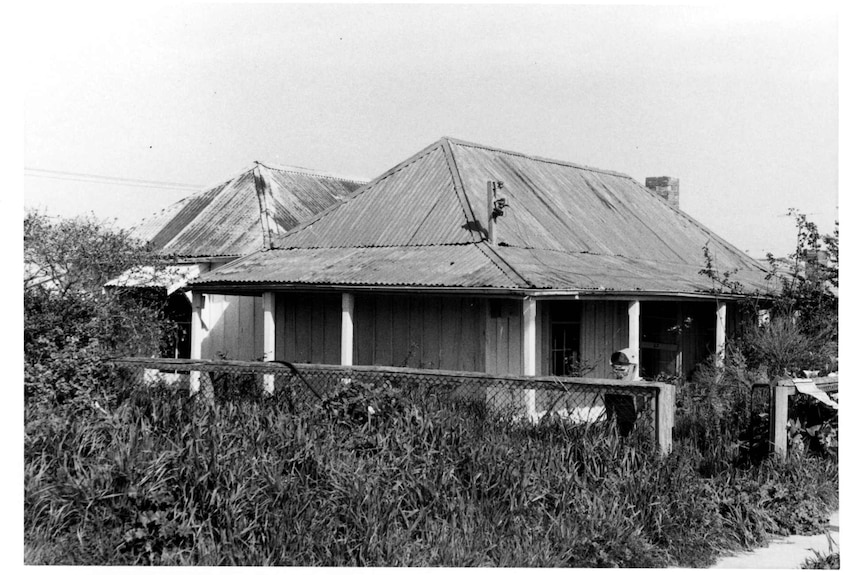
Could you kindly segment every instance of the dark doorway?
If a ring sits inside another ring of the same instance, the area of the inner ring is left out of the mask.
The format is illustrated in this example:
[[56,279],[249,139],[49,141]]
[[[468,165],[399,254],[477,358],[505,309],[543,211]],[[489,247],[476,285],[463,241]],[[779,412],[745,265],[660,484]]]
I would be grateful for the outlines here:
[[165,317],[174,324],[175,328],[166,334],[162,346],[162,356],[172,358],[191,358],[191,328],[192,306],[185,293],[175,292],[169,296],[165,309]]
[[549,301],[550,345],[550,375],[569,376],[581,376],[580,351],[581,313],[582,304],[578,301]]
[[680,374],[682,359],[680,345],[680,310],[678,302],[642,302],[640,318],[641,333],[640,342],[640,354],[641,358],[640,375],[646,379],[652,379],[668,376],[676,376]]

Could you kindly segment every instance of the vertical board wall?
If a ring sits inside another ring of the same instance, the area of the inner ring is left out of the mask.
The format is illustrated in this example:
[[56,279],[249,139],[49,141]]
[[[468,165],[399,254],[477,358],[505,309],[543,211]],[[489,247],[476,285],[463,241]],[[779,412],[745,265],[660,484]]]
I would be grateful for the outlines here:
[[231,296],[206,293],[203,313],[204,332],[202,343],[202,359],[258,360],[263,356],[263,311],[262,298],[253,296]]
[[583,301],[583,307],[581,321],[581,337],[582,361],[595,365],[595,369],[586,376],[606,379],[614,377],[609,363],[612,352],[628,346],[628,312],[627,301]]
[[[486,300],[487,316],[486,372],[496,375],[518,375],[523,374],[523,304],[521,299]],[[537,356],[537,365],[543,364],[543,358]],[[537,309],[537,318],[541,318],[541,311]],[[541,333],[541,329],[537,327],[537,336]]]
[[484,305],[478,298],[413,295],[357,294],[355,298],[354,319],[354,361],[356,365],[383,365],[463,371],[484,371]]
[[341,312],[341,296],[337,294],[316,294],[280,293],[276,296],[275,312],[276,330],[276,359],[299,363],[312,363],[336,365],[340,364]]

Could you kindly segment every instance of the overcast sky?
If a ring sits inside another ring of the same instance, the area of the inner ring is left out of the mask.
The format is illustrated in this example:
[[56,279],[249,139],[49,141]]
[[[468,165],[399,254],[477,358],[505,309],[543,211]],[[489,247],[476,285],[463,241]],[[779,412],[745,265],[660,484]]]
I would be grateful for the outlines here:
[[474,6],[307,6],[271,5],[184,5],[91,10],[58,5],[41,15],[22,47],[28,56],[25,98],[24,204],[65,216],[89,212],[127,226],[191,193],[188,188],[107,183],[95,176],[202,186],[220,182],[257,160],[372,178],[444,135],[511,150],[623,172],[642,182],[648,175],[680,177],[680,207],[754,257],[793,250],[793,221],[783,215],[791,206],[807,213],[827,232],[838,217],[838,19],[825,13],[730,12],[694,7]]

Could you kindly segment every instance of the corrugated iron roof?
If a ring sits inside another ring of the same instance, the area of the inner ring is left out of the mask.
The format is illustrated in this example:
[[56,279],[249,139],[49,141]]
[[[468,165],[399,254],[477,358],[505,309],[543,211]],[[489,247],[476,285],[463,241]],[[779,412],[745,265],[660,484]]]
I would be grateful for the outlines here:
[[365,182],[359,180],[343,178],[301,168],[277,167],[258,162],[226,182],[181,200],[148,218],[132,230],[133,235],[149,243],[156,250],[165,255],[188,257],[238,256],[268,247],[270,237],[286,231],[352,193]]
[[275,242],[275,247],[319,248],[324,247],[370,247],[460,244],[475,242],[480,238],[466,226],[467,219],[442,145],[437,142],[371,182],[353,196],[325,211]]
[[527,287],[524,283],[496,263],[481,248],[479,244],[460,245],[357,248],[335,248],[272,250],[256,253],[221,267],[201,277],[194,285],[255,284],[301,284],[459,287],[499,287],[512,288]]
[[[708,246],[718,271],[738,270],[733,277],[749,290],[764,289],[764,267],[628,176],[619,173],[443,138],[376,178],[355,193],[273,241],[275,249],[225,267],[200,281],[267,281],[293,283],[298,272],[306,283],[389,285],[436,285],[434,273],[417,272],[414,276],[390,265],[396,253],[379,248],[409,247],[410,257],[427,265],[429,271],[446,270],[446,286],[472,286],[475,260],[454,258],[451,265],[441,259],[443,246],[477,245],[502,273],[506,281],[486,286],[608,291],[650,291],[700,293],[713,287],[709,279],[698,273],[704,266],[703,246]],[[485,228],[487,215],[486,181],[502,180],[509,205],[503,218],[497,218],[497,246],[487,245]],[[342,248],[368,269],[359,274],[330,264],[333,254],[322,249]],[[286,258],[301,258],[306,269],[275,279],[274,270],[283,267]],[[311,256],[318,250],[323,259],[318,262]]]
[[[522,275],[529,284],[537,289],[555,289],[598,292],[621,291],[704,293],[720,287],[714,284],[710,278],[700,272],[703,266],[671,262],[658,262],[624,257],[498,246],[494,249],[507,262]],[[767,291],[770,287],[763,273],[749,270],[741,270],[729,277],[731,281],[738,281],[749,290]]]

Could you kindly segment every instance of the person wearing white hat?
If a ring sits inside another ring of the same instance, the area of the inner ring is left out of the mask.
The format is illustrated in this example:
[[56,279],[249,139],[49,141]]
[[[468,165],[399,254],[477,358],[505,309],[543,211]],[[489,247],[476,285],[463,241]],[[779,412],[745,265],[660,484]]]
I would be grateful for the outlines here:
[[628,347],[614,352],[611,356],[610,361],[613,371],[614,378],[617,379],[629,381],[633,380],[637,364],[633,361],[634,355]]
[[[606,393],[604,399],[605,406],[608,418],[615,421],[620,434],[624,437],[630,434],[637,418],[637,413],[634,396],[622,393]],[[614,352],[611,356],[610,361],[615,379],[629,381],[633,380],[637,364],[632,361],[634,355],[630,349],[626,348]]]

